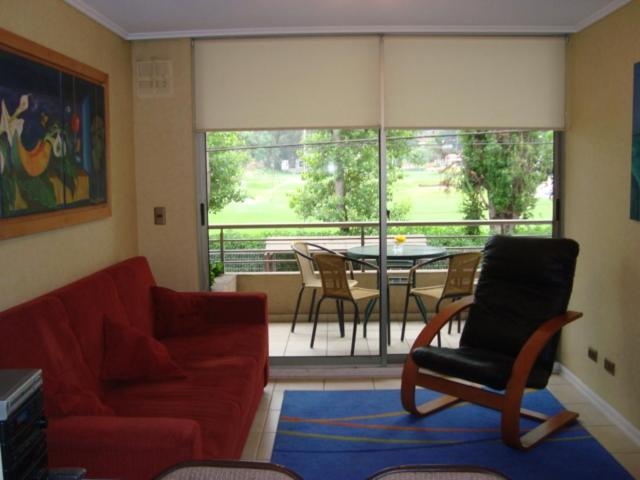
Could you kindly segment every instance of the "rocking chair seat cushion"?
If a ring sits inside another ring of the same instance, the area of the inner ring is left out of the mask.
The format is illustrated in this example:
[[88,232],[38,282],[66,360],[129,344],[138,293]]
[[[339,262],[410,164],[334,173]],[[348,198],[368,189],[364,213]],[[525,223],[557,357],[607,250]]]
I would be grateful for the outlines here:
[[[412,358],[417,366],[445,375],[455,377],[487,386],[496,390],[504,390],[511,375],[514,358],[501,353],[471,347],[449,348],[440,348],[427,346],[415,349],[412,353]],[[527,382],[527,388],[545,388],[549,376],[546,369],[534,366]]]

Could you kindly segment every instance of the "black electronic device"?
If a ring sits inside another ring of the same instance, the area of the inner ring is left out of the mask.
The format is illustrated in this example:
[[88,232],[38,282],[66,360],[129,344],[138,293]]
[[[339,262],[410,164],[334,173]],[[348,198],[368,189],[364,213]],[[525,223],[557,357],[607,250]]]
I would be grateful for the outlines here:
[[43,408],[42,383],[42,375],[40,370],[34,369],[21,369],[19,370],[0,370],[0,480],[43,480],[47,478],[47,453],[45,429],[46,425]]

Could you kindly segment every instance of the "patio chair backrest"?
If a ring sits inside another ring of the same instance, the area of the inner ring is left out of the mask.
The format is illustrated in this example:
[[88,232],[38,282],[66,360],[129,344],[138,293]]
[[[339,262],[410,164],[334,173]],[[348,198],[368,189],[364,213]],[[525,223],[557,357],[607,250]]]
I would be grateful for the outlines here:
[[443,290],[442,298],[453,297],[460,297],[472,294],[473,292],[475,275],[482,255],[480,252],[471,252],[467,253],[456,254],[450,256],[447,277]]
[[[294,242],[292,246],[294,250],[295,257],[298,264],[299,270],[302,277],[302,281],[304,284],[308,284],[315,280],[319,280],[315,273],[313,263],[310,259],[311,257],[308,246],[305,242]],[[297,252],[300,252],[306,256],[302,256]]]
[[352,295],[348,283],[346,269],[346,262],[349,260],[340,255],[325,253],[317,253],[314,257],[320,273],[323,291],[323,297],[352,300]]

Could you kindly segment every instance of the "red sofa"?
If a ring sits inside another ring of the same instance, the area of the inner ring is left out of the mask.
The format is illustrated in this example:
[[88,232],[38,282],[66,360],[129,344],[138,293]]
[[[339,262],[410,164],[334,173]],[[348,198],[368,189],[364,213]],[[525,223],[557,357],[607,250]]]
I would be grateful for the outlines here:
[[267,380],[268,370],[268,341],[266,296],[259,293],[181,293],[155,286],[153,275],[145,258],[135,257],[100,271],[64,287],[0,313],[0,368],[42,368],[44,380],[45,411],[49,420],[47,435],[50,467],[78,466],[87,468],[88,476],[134,480],[148,479],[172,464],[191,459],[236,458],[240,456]]

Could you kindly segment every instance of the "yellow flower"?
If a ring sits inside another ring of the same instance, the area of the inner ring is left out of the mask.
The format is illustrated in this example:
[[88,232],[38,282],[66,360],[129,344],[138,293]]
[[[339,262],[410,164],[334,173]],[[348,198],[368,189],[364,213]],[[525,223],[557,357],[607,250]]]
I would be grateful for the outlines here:
[[401,244],[405,242],[406,240],[406,236],[404,235],[396,235],[394,238],[394,239],[397,244]]

